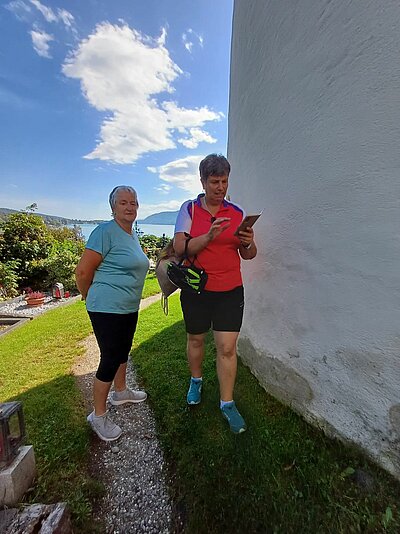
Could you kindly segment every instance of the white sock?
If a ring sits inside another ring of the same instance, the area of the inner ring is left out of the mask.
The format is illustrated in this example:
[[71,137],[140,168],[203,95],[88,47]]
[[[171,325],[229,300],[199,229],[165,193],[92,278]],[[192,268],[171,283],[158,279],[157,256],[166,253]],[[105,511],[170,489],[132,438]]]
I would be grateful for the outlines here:
[[231,405],[233,402],[233,400],[229,401],[224,401],[220,400],[220,408],[221,410],[224,406],[229,405]]
[[197,378],[193,377],[191,377],[191,380],[196,383],[201,382],[202,382],[202,377]]

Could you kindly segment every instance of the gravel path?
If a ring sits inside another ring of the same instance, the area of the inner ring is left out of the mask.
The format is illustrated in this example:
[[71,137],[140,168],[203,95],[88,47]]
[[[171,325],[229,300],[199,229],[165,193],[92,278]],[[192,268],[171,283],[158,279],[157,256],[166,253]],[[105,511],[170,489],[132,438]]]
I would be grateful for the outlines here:
[[[154,419],[148,402],[131,405],[109,406],[111,418],[124,430],[120,440],[109,443],[102,441],[93,433],[91,449],[91,461],[90,470],[92,475],[103,483],[106,493],[97,503],[94,512],[94,519],[104,522],[108,534],[128,534],[132,533],[167,534],[172,531],[172,505],[168,492],[169,481],[162,451],[157,439]],[[99,359],[99,352],[94,335],[84,341],[85,355],[76,362],[73,370],[85,399],[87,413],[92,412],[92,386]],[[129,387],[138,388],[134,368],[129,362],[127,376]],[[141,301],[141,310],[159,299],[158,295]]]
[[[182,525],[173,512],[173,507],[168,491],[169,479],[162,451],[157,439],[154,418],[148,403],[144,403],[109,407],[112,418],[124,430],[120,440],[109,443],[102,441],[93,433],[91,448],[91,460],[89,468],[92,476],[103,482],[105,494],[96,504],[93,519],[102,523],[107,534],[164,534],[181,531]],[[85,351],[82,357],[77,360],[72,371],[83,394],[87,413],[92,412],[92,386],[99,359],[99,352],[94,334],[82,341]],[[37,308],[28,308],[24,300],[18,299],[0,306],[0,315],[34,316],[60,305],[67,304],[81,297],[57,300],[48,297],[44,305]],[[129,363],[127,376],[129,387],[138,388],[133,366]],[[161,298],[157,295],[141,301],[141,310]]]

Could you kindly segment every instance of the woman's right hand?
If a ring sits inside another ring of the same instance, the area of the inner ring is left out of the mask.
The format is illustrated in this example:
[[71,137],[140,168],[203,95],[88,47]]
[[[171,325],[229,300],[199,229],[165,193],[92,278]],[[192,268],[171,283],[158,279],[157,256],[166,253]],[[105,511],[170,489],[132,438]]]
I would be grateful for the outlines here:
[[215,239],[217,237],[225,230],[230,226],[230,222],[229,224],[223,224],[228,222],[232,219],[226,217],[222,217],[215,219],[215,220],[212,224],[207,234],[208,240],[211,241]]
[[[230,226],[230,218],[222,217],[216,219],[212,224],[208,232],[199,236],[190,239],[187,245],[187,253],[190,258],[195,255],[205,248],[208,244]],[[174,237],[174,249],[179,256],[183,256],[188,235],[183,232],[177,232]]]

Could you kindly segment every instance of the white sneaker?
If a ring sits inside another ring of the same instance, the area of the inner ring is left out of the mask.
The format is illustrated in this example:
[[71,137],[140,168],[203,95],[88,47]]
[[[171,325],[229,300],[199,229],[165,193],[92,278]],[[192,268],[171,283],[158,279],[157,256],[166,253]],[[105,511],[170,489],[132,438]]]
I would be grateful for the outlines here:
[[115,406],[120,405],[127,403],[139,403],[144,401],[147,399],[147,395],[144,391],[134,390],[129,389],[131,388],[127,388],[123,391],[117,392],[118,391],[113,391],[109,399],[111,404]]
[[112,441],[116,440],[120,437],[122,433],[122,429],[112,421],[107,412],[101,416],[96,416],[94,411],[88,415],[87,420],[91,426],[93,430],[98,436],[101,439],[105,441]]

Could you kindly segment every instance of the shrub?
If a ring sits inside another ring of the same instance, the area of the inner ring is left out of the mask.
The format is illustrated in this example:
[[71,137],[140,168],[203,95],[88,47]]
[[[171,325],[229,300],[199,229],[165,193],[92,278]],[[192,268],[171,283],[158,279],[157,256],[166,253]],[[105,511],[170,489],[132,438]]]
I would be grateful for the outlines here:
[[2,262],[0,260],[0,300],[11,298],[17,296],[18,292],[18,287],[19,277],[17,272],[19,265],[19,260],[10,260],[12,261]]
[[145,253],[149,259],[156,261],[159,254],[164,246],[169,242],[170,238],[166,237],[158,237],[154,235],[145,235],[139,238],[140,243]]
[[[50,289],[55,282],[61,282],[67,290],[76,290],[74,274],[75,267],[85,247],[85,242],[79,227],[70,228],[66,227],[47,227],[40,216],[26,212],[10,214],[0,227],[0,260],[6,265],[0,273],[0,284],[3,294],[8,297],[15,294],[18,286],[23,287],[29,285],[36,289]],[[19,277],[16,273],[13,261],[18,261]],[[26,210],[32,209],[33,205]]]
[[78,254],[82,254],[85,246],[85,240],[80,227],[75,225],[72,229],[65,226],[59,227],[53,227],[55,226],[47,228],[54,241],[65,244],[68,243],[72,246],[71,250],[74,249]]
[[81,254],[74,250],[70,250],[74,248],[74,246],[67,242],[62,243],[56,243],[53,247],[50,255],[45,259],[40,262],[40,267],[43,271],[45,273],[43,281],[45,287],[50,288],[57,282],[61,282],[66,290],[72,291],[76,291],[75,273],[75,269]]
[[33,262],[47,257],[52,245],[53,239],[40,216],[31,213],[22,212],[9,215],[7,219],[1,226],[2,234],[2,238],[0,242],[0,261],[5,262],[19,260],[19,268],[20,282],[24,285],[31,285],[31,266]]

